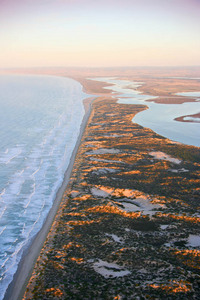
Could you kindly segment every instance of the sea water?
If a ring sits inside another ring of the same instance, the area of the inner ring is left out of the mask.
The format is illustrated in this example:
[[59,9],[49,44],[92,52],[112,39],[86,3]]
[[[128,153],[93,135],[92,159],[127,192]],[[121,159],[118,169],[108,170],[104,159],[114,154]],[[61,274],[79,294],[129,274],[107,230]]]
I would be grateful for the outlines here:
[[84,114],[83,99],[87,96],[82,90],[82,86],[77,82],[69,78],[48,76],[42,76],[2,75],[0,78],[0,299],[2,299],[7,288],[12,279],[24,250],[25,250],[36,233],[40,230],[45,219],[52,205],[59,187],[62,183],[69,161],[79,134],[80,127]]
[[[113,85],[105,87],[105,89],[113,90],[113,94],[118,98],[118,103],[129,104],[142,104],[148,106],[148,109],[143,111],[139,113],[133,118],[133,122],[135,122],[145,127],[151,128],[153,131],[174,141],[179,142],[186,144],[195,146],[200,147],[200,123],[198,118],[196,123],[194,117],[191,122],[179,122],[174,119],[185,115],[190,115],[195,114],[200,112],[200,92],[193,92],[183,93],[180,91],[177,95],[196,98],[194,102],[186,102],[182,104],[161,104],[152,101],[157,98],[156,96],[146,95],[138,91],[138,89],[142,84],[142,82],[137,82],[125,80],[120,80],[115,78],[103,77],[100,78],[95,78],[95,80],[102,81]],[[152,102],[146,101],[151,100]]]

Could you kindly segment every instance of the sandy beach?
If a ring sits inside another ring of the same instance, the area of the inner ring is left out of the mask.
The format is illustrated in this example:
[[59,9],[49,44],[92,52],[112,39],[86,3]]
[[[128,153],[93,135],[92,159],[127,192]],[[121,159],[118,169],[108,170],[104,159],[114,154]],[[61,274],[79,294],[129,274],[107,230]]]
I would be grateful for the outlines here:
[[[25,251],[12,281],[8,287],[4,297],[5,300],[12,300],[21,299],[23,295],[29,279],[32,273],[33,268],[43,245],[50,230],[55,217],[57,213],[64,193],[68,185],[76,156],[81,140],[83,134],[88,121],[89,117],[91,113],[91,107],[92,103],[97,96],[94,96],[89,98],[84,99],[83,101],[85,112],[81,126],[79,136],[72,154],[69,165],[65,173],[64,179],[62,185],[58,191],[52,207],[40,231],[33,239],[30,243],[29,247]],[[82,77],[76,75],[70,77],[78,81],[82,84],[83,91],[88,94],[93,94],[98,95],[101,99],[109,95],[110,97],[110,90],[105,91],[103,88],[106,84],[99,82],[93,82]]]
[[84,115],[80,129],[80,132],[76,144],[71,157],[69,165],[65,173],[64,179],[62,185],[59,189],[57,193],[56,198],[53,203],[53,205],[41,229],[34,239],[32,240],[30,245],[23,255],[13,279],[6,292],[4,299],[7,300],[12,300],[21,299],[23,295],[30,276],[32,272],[35,262],[38,256],[46,238],[52,225],[53,221],[55,217],[62,199],[63,194],[67,187],[73,167],[76,156],[81,140],[83,134],[89,117],[91,112],[91,105],[95,97],[91,97],[83,100],[85,111],[85,115]]

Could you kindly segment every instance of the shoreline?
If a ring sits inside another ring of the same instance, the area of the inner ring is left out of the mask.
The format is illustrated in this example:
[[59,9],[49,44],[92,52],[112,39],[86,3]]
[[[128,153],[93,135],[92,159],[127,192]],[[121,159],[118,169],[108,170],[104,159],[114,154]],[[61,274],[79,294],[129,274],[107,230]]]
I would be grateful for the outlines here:
[[[181,122],[188,122],[192,123],[194,122],[199,123],[200,113],[196,113],[198,114],[185,115],[180,117],[175,118],[174,120]],[[190,118],[194,120],[185,120],[185,118]]]
[[[97,95],[93,97],[87,98],[83,100],[85,109],[85,114],[82,121],[78,138],[70,160],[70,162],[65,174],[62,185],[57,194],[56,198],[44,224],[40,231],[33,240],[29,248],[25,251],[23,256],[19,264],[18,269],[14,276],[13,280],[8,288],[4,297],[4,300],[11,299],[21,299],[26,287],[36,261],[42,247],[50,231],[51,227],[54,222],[58,212],[60,203],[62,203],[62,197],[67,187],[70,182],[70,176],[74,166],[74,164],[78,150],[81,144],[81,139],[87,125],[92,109],[91,105],[93,101],[97,98],[108,96],[110,94],[100,94],[99,96],[97,92]],[[29,268],[26,267],[26,264],[30,264]],[[25,273],[24,269],[28,271],[28,273]],[[78,79],[74,79],[81,83]],[[84,91],[86,90],[82,84]],[[8,293],[11,289],[10,294]],[[112,95],[109,96],[112,97]]]
[[[65,173],[64,178],[62,184],[59,188],[52,206],[40,230],[32,240],[30,244],[23,254],[13,278],[6,291],[3,300],[14,300],[22,298],[31,275],[36,261],[39,255],[43,245],[50,230],[55,218],[61,202],[64,193],[67,188],[76,157],[81,141],[82,136],[84,132],[89,118],[91,113],[91,106],[93,102],[98,96],[93,96],[95,97],[90,97],[83,100],[83,103],[85,111],[80,128],[79,136],[78,136],[69,164]],[[81,83],[83,91],[85,89]]]

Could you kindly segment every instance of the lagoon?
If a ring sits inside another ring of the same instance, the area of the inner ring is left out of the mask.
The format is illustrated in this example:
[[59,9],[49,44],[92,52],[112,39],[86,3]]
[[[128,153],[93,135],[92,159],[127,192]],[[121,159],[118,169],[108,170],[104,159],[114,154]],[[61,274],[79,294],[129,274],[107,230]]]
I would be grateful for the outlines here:
[[115,97],[118,98],[118,103],[127,104],[142,104],[148,106],[148,109],[139,113],[133,118],[133,122],[135,122],[143,126],[151,129],[157,133],[176,142],[178,142],[189,145],[200,147],[200,123],[192,122],[179,122],[174,120],[175,118],[186,115],[195,114],[200,112],[200,92],[182,93],[177,93],[180,95],[195,97],[197,98],[196,102],[188,102],[181,104],[164,104],[146,101],[158,98],[155,96],[145,95],[138,91],[138,89],[142,84],[142,82],[137,82],[126,80],[120,80],[115,78],[109,77],[102,77],[100,78],[95,78],[95,80],[105,82],[112,85],[104,88],[113,91],[113,96],[117,96]]

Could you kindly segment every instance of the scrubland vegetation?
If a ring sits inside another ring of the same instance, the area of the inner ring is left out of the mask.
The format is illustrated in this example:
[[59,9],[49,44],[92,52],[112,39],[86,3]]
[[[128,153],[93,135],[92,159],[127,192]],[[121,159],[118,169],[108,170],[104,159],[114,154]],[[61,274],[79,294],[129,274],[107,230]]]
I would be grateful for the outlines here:
[[[107,99],[101,101],[96,100],[93,104],[93,110],[77,156],[69,186],[63,197],[62,204],[36,265],[24,299],[158,299],[200,299],[200,284],[200,245],[198,241],[200,225],[199,205],[200,197],[200,153],[199,148],[184,145],[173,142],[158,135],[149,129],[140,126],[131,122],[134,115],[147,107],[136,105],[127,105],[117,104],[115,100]],[[151,151],[166,154],[166,159],[159,159],[151,155]],[[195,246],[188,241],[191,235],[196,242]]]

